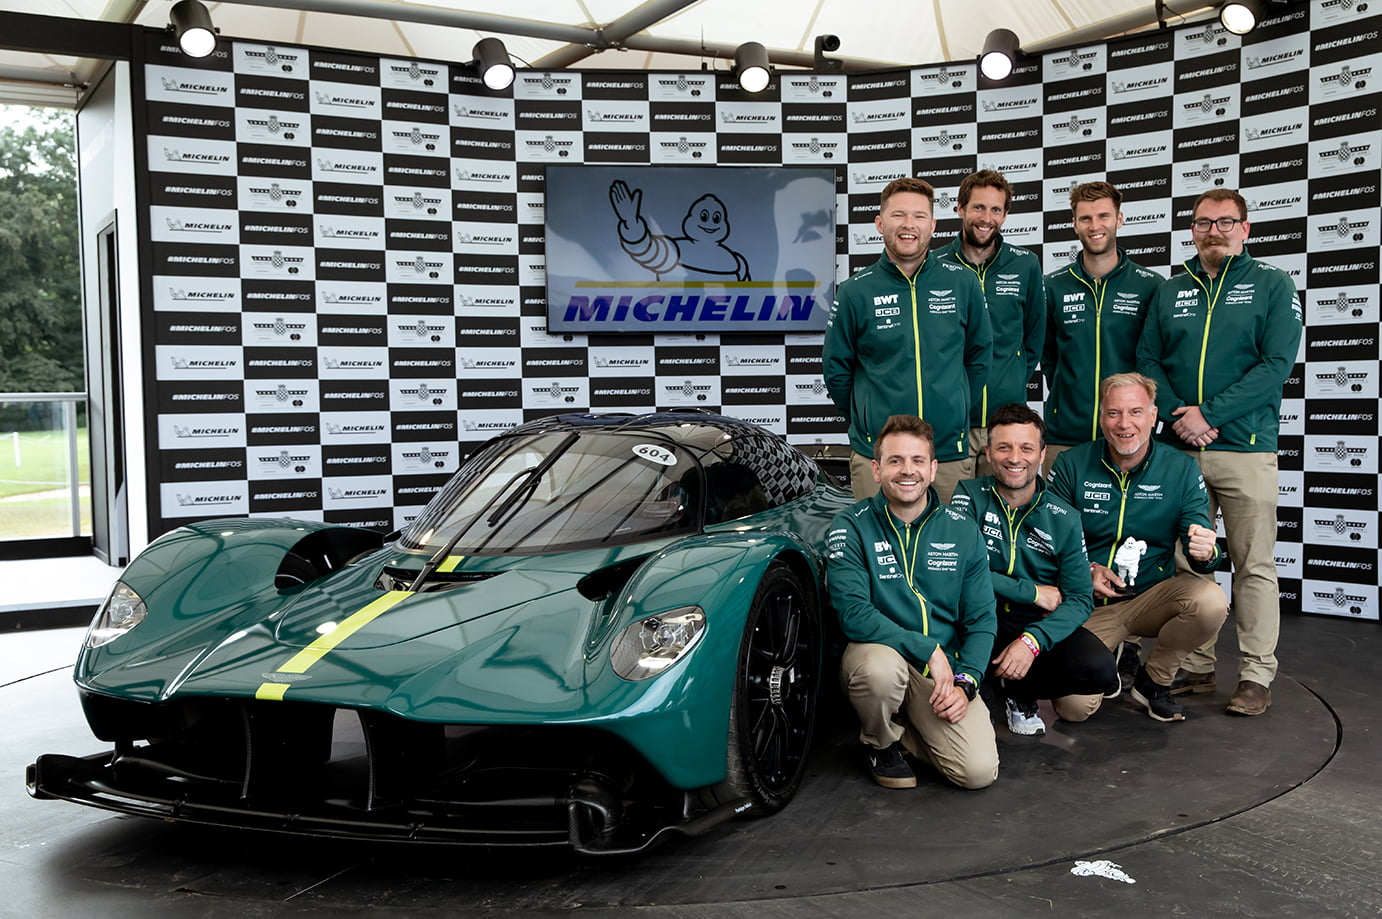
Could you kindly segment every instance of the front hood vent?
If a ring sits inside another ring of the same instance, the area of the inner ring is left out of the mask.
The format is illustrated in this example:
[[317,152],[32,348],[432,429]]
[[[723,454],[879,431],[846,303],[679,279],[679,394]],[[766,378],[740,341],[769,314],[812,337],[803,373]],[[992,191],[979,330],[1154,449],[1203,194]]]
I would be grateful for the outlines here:
[[[489,579],[504,572],[498,571],[464,571],[442,572],[433,571],[422,585],[421,593],[441,591]],[[420,569],[413,570],[386,566],[381,572],[374,585],[376,589],[383,591],[400,591],[407,590],[419,574]]]

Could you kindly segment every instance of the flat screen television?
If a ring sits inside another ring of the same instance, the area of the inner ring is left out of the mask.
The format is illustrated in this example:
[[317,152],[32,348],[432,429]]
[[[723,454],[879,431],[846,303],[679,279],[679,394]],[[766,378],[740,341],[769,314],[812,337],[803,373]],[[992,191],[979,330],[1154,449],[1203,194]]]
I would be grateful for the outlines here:
[[546,167],[545,236],[548,331],[553,332],[796,332],[824,330],[834,293],[836,262],[836,176],[834,168],[722,166],[628,166],[571,164]]

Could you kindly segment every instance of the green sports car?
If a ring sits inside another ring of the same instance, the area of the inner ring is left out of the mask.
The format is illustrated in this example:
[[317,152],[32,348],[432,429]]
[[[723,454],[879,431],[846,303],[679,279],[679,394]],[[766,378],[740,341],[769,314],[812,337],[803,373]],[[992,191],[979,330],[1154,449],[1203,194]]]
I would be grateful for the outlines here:
[[484,845],[568,845],[588,854],[638,851],[672,834],[694,834],[736,814],[771,814],[788,804],[802,779],[811,739],[827,622],[822,549],[830,519],[853,501],[815,461],[762,428],[714,414],[668,413],[637,416],[568,415],[527,423],[484,444],[404,532],[390,535],[296,519],[209,520],[164,534],[132,562],[96,615],[74,672],[90,729],[114,749],[92,756],[41,755],[27,772],[30,794],[156,818],[335,837]]

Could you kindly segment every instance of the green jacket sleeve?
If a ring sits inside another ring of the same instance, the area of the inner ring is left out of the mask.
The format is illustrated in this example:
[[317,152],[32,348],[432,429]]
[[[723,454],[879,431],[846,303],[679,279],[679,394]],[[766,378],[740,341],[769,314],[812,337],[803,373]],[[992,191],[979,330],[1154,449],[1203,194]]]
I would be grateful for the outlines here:
[[846,282],[837,288],[836,298],[831,309],[822,348],[823,380],[830,397],[848,423],[850,419],[852,394],[857,358],[856,334],[853,325],[853,310],[851,306],[851,288]]
[[1092,584],[1082,531],[1077,513],[1069,526],[1064,529],[1059,547],[1058,587],[1063,601],[1048,616],[1031,624],[1028,628],[1042,650],[1048,649],[1071,634],[1087,620],[1093,609]]
[[1199,573],[1206,574],[1218,569],[1221,559],[1221,553],[1217,543],[1209,559],[1202,562],[1191,558],[1189,551],[1189,526],[1194,523],[1213,530],[1213,523],[1209,516],[1208,493],[1202,475],[1192,461],[1189,465],[1192,474],[1184,476],[1185,484],[1181,505],[1181,512],[1178,524],[1182,545],[1182,552],[1191,569]]
[[960,619],[963,630],[960,644],[954,655],[953,669],[970,674],[977,682],[982,680],[991,659],[997,624],[995,599],[988,564],[988,555],[982,536],[977,527],[973,527],[972,551],[968,553],[961,599]]
[[842,631],[847,639],[852,642],[884,644],[896,650],[917,667],[924,670],[931,655],[939,644],[936,640],[918,631],[906,628],[884,614],[872,601],[872,580],[867,561],[867,542],[847,511],[835,519],[827,539],[827,580],[829,596],[838,616]]
[[1290,375],[1295,363],[1302,333],[1301,309],[1294,284],[1283,271],[1268,291],[1267,316],[1260,348],[1260,358],[1251,369],[1235,382],[1205,401],[1200,408],[1205,419],[1210,425],[1218,426],[1233,420],[1280,396],[1283,383]]
[[1048,482],[1048,488],[1050,493],[1072,507],[1078,508],[1075,490],[1075,483],[1078,478],[1078,473],[1068,451],[1063,451],[1057,458],[1053,466]]
[[1027,380],[1035,372],[1043,349],[1046,333],[1047,302],[1044,287],[1044,279],[1040,269],[1040,263],[1034,257],[1029,268],[1028,277],[1024,285],[1027,301],[1024,308],[1024,355]]

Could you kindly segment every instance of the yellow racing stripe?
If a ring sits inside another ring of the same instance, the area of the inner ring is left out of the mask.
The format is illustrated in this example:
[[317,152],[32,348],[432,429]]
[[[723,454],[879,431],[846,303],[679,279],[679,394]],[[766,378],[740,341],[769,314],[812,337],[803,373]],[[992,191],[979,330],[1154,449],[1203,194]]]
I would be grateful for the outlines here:
[[[275,673],[304,673],[328,653],[360,629],[411,595],[412,591],[389,591],[346,619],[330,632],[320,636],[277,669]],[[267,682],[260,685],[255,694],[256,699],[281,701],[291,684],[278,682]]]

